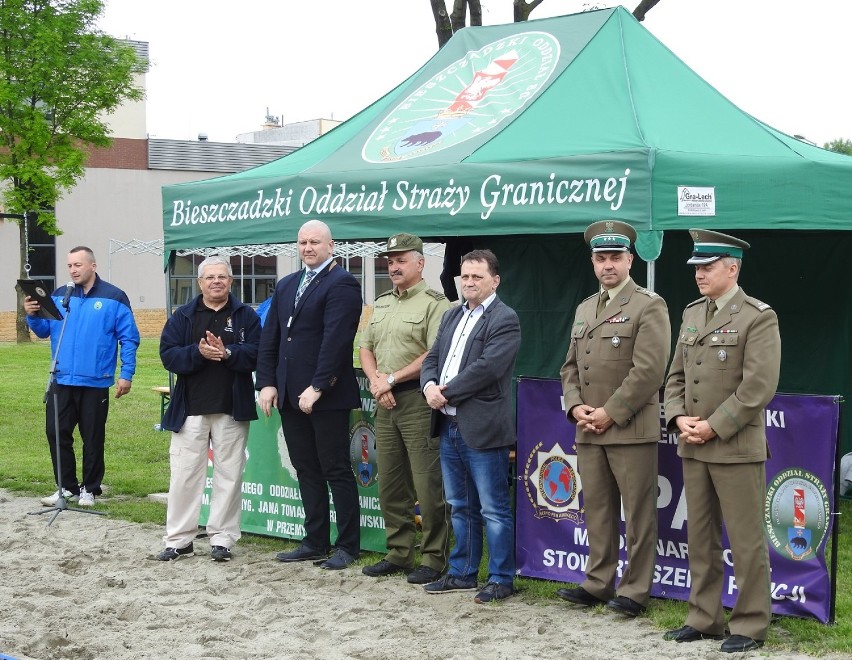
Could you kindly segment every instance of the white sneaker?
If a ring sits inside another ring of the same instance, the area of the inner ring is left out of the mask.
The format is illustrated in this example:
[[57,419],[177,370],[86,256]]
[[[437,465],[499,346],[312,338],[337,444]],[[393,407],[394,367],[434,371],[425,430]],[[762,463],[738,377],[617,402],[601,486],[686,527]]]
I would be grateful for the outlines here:
[[85,487],[81,487],[81,489],[78,501],[78,505],[83,506],[94,506],[95,502],[95,498],[94,494],[87,491]]
[[[53,494],[47,497],[41,498],[40,502],[44,506],[56,506],[60,496],[60,492],[58,489]],[[62,492],[62,496],[66,501],[75,502],[78,500],[78,496],[63,488]]]

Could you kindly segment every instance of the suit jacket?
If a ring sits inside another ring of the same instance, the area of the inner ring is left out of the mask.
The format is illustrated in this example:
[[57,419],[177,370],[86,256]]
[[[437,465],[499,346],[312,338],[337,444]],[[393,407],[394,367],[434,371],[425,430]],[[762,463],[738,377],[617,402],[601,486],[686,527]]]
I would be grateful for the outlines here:
[[659,295],[639,287],[631,279],[598,317],[596,311],[598,294],[586,299],[578,306],[571,332],[571,341],[565,362],[560,372],[568,420],[576,421],[570,412],[573,407],[582,404],[603,408],[615,422],[602,436],[578,429],[577,442],[596,444],[632,444],[638,442],[658,442],[660,438],[659,391],[664,381],[670,348],[670,323],[665,302]]
[[706,296],[691,303],[685,309],[666,384],[665,397],[666,421],[670,428],[675,427],[674,418],[680,415],[696,416],[708,421],[718,437],[702,445],[696,445],[679,442],[678,453],[681,457],[716,463],[736,463],[764,461],[767,456],[764,409],[776,392],[780,369],[781,347],[777,316],[767,304],[747,296],[741,288],[726,306],[718,311],[711,323],[705,327]]
[[[496,298],[478,321],[465,346],[458,375],[449,382],[443,393],[450,405],[456,407],[457,422],[462,436],[467,445],[476,449],[494,448],[512,445],[516,443],[515,414],[512,395],[512,374],[521,339],[520,324],[516,312]],[[463,308],[459,306],[446,311],[442,318],[436,339],[421,367],[421,390],[429,381],[440,382],[440,375],[450,351],[453,334],[463,315]],[[432,410],[432,435],[439,435],[439,423],[442,412]]]
[[353,364],[353,344],[362,309],[360,286],[352,275],[333,261],[316,276],[302,295],[298,307],[294,307],[295,296],[302,276],[302,270],[284,277],[277,285],[261,335],[255,385],[258,390],[266,386],[277,386],[279,408],[283,407],[285,396],[293,408],[298,408],[298,397],[309,386],[319,387],[324,393],[314,405],[314,411],[352,409],[360,407],[360,395]]

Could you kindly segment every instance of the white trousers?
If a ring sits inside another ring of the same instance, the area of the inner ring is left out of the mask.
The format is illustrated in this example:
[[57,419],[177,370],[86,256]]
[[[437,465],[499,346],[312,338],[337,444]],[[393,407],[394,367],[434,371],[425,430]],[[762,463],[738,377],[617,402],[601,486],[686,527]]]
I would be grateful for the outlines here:
[[166,547],[184,548],[193,541],[197,533],[208,462],[208,448],[212,447],[214,469],[210,513],[206,528],[211,544],[231,548],[241,536],[240,526],[242,477],[246,459],[244,454],[250,422],[237,422],[228,414],[188,416],[180,432],[172,432],[170,450],[170,467],[171,473],[167,513],[165,543]]

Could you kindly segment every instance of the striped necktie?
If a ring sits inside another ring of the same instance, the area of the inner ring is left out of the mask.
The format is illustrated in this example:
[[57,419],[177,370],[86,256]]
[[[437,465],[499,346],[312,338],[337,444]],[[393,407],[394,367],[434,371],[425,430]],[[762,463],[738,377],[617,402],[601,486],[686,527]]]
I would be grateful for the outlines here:
[[301,297],[313,279],[316,275],[316,272],[311,270],[307,270],[297,291],[295,299],[294,307],[297,305]]

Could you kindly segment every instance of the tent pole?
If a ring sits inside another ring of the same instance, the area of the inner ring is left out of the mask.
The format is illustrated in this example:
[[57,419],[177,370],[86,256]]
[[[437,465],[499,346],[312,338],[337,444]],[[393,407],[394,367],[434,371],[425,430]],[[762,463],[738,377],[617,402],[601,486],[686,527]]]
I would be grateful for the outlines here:
[[655,291],[655,260],[647,262],[647,288],[651,291]]

